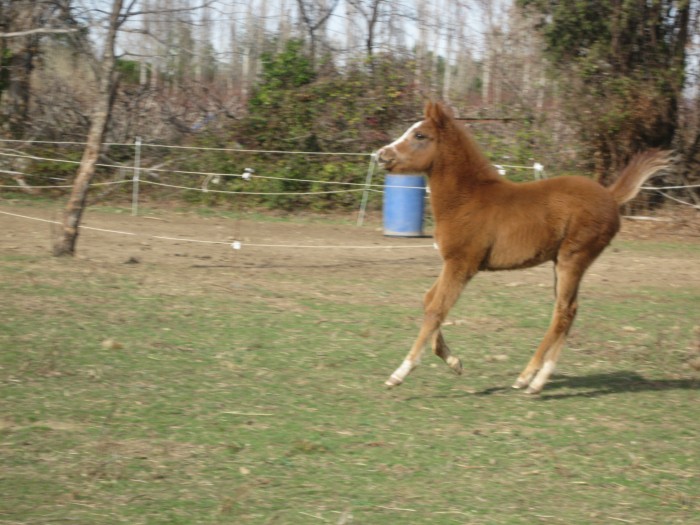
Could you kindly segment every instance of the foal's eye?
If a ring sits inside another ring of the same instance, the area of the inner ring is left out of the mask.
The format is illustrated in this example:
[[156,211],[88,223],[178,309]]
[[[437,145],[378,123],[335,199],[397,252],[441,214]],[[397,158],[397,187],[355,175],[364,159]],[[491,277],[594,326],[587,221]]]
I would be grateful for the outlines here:
[[415,134],[415,138],[418,140],[423,140],[427,138],[427,136],[419,132],[416,132]]

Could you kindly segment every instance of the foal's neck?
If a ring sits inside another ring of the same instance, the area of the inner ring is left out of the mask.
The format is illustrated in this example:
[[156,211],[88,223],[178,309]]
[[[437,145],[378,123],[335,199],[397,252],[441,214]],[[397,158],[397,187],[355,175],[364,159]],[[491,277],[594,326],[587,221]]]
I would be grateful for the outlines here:
[[447,194],[456,194],[463,195],[470,192],[477,185],[500,182],[501,178],[492,164],[479,148],[475,141],[462,129],[456,128],[441,144],[440,150],[430,172],[431,191],[445,192]]

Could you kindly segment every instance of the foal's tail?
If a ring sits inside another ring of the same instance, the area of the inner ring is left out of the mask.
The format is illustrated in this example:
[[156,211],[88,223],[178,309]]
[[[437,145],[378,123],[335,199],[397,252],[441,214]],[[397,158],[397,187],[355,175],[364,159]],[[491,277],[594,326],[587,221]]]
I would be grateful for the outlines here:
[[671,164],[672,160],[671,156],[673,152],[670,150],[665,150],[651,149],[635,155],[621,172],[613,184],[608,188],[619,205],[626,203],[635,197],[640,190],[642,185],[651,177],[659,171],[666,168]]

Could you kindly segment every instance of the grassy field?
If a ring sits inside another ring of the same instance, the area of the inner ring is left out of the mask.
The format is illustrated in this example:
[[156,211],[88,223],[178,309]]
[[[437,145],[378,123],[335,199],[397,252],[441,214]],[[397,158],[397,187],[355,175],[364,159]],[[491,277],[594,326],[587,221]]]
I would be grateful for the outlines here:
[[[615,265],[624,279],[605,280],[597,268],[583,289],[580,314],[557,373],[540,397],[529,397],[509,388],[547,327],[552,298],[550,270],[477,276],[445,326],[446,339],[465,364],[465,374],[457,378],[437,358],[428,355],[402,388],[385,390],[382,383],[400,362],[418,329],[420,298],[438,270],[434,261],[411,259],[319,264],[271,261],[266,268],[240,264],[181,265],[147,258],[134,265],[92,257],[56,261],[40,250],[1,250],[0,363],[0,524],[74,523],[91,524],[523,524],[700,523],[700,374],[686,363],[698,356],[699,244],[627,240],[616,243],[602,269]],[[659,270],[669,258],[697,280],[679,280]]]

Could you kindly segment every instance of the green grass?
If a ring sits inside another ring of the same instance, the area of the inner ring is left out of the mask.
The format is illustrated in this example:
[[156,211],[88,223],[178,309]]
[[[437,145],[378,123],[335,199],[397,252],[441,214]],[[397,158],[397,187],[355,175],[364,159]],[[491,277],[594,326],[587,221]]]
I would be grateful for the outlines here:
[[[446,338],[465,363],[465,376],[457,377],[430,355],[401,388],[385,391],[383,381],[400,362],[417,329],[419,297],[431,281],[405,270],[357,276],[290,269],[256,276],[228,275],[235,285],[227,289],[199,284],[194,271],[184,277],[165,265],[140,264],[133,272],[87,261],[1,255],[2,325],[0,336],[0,523],[171,524],[283,524],[338,523],[493,524],[547,523],[576,524],[643,523],[690,524],[700,515],[700,459],[699,374],[683,365],[696,346],[698,284],[674,290],[641,284],[584,287],[580,315],[559,369],[541,397],[531,398],[508,388],[545,330],[551,308],[551,290],[528,285],[504,288],[487,276],[477,277],[450,318],[467,320],[445,328]],[[655,248],[649,244],[628,242],[624,250],[642,253]],[[176,287],[165,286],[152,277],[179,280]],[[677,244],[674,253],[694,254]]]

